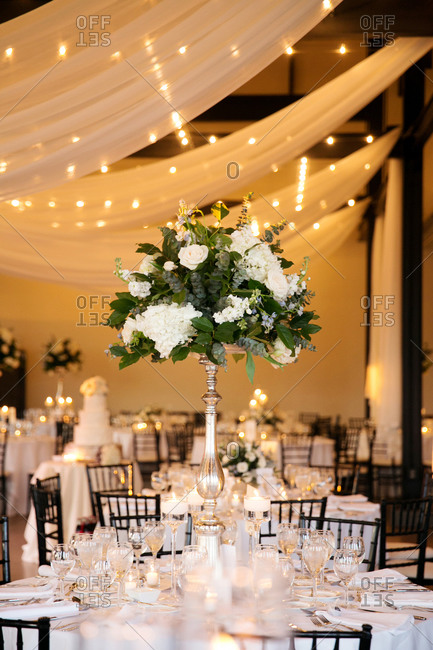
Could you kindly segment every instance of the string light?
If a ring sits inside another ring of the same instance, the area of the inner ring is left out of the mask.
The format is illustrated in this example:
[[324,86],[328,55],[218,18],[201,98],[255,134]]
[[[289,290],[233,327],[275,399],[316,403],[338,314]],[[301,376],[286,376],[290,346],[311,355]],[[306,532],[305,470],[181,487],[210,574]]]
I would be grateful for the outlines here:
[[185,135],[186,135],[184,130],[180,130],[178,133],[178,136],[181,138],[185,137]]
[[334,144],[334,138],[331,136],[329,136],[326,140],[327,144],[330,145]]
[[75,165],[69,165],[67,168],[68,175],[69,174],[74,174],[75,170]]
[[55,207],[56,204],[55,201],[51,201],[48,204],[51,208]]
[[166,223],[167,227],[171,228],[173,225],[174,224],[170,221]]
[[290,46],[289,45],[286,49],[286,53],[289,55],[292,55],[294,52],[293,48]]
[[368,170],[369,170],[371,166],[370,163],[366,163],[364,166],[365,169]]
[[76,142],[80,141],[80,137],[76,136],[72,137],[72,143],[76,143]]
[[175,166],[171,166],[173,167],[170,167],[169,172],[172,174],[176,173],[177,170]]
[[216,143],[217,139],[216,136],[213,135],[209,137],[209,143],[213,144]]
[[340,54],[345,54],[347,51],[346,46],[343,44],[342,43],[339,49]]
[[330,166],[330,170],[333,171],[335,171],[336,167],[335,164],[331,164]]
[[179,48],[179,52],[180,54],[184,54],[185,53],[187,48],[184,46],[183,46]]
[[156,141],[157,137],[154,133],[151,133],[149,137],[149,141],[152,143],[154,143]]
[[366,138],[367,143],[372,143],[374,139],[375,138],[371,135],[368,135]]
[[13,49],[14,48],[10,47],[6,49],[5,52],[6,57],[11,57],[13,53]]
[[295,222],[290,222],[289,224],[289,228],[292,230],[295,230]]
[[80,200],[76,202],[76,206],[81,208],[82,206],[83,208],[85,204],[84,201]]
[[276,198],[275,200],[273,200],[272,205],[273,207],[277,207],[279,206],[279,202]]
[[313,224],[313,228],[316,230],[320,228],[320,224],[317,222]]
[[98,228],[103,227],[106,225],[106,222],[102,220],[98,220],[96,223],[96,225]]
[[295,206],[295,210],[298,211],[302,210],[301,204],[304,197],[303,193],[304,189],[307,170],[308,161],[307,157],[303,156],[300,161],[297,192],[296,201],[299,204]]
[[328,10],[332,8],[332,4],[330,0],[323,0],[322,4],[324,9],[327,10]]
[[15,199],[11,201],[11,205],[15,207],[18,207],[20,203],[19,200]]
[[60,46],[58,52],[60,56],[64,56],[66,53],[67,49],[65,45],[61,45],[63,46]]
[[265,222],[264,225],[265,228],[269,228],[270,224],[270,222]]
[[117,52],[114,52],[111,56],[112,59],[118,59],[120,56],[120,51],[115,51]]
[[351,208],[352,207],[355,205],[355,201],[354,199],[350,199],[349,201],[348,199],[348,204]]
[[102,174],[103,173],[107,173],[108,171],[108,166],[106,165],[102,165],[100,170]]
[[302,210],[302,207],[299,203],[295,208],[295,210],[299,212],[300,211]]
[[296,197],[296,201],[299,203],[301,203],[303,199],[303,194],[298,194]]
[[240,50],[236,49],[232,51],[232,55],[233,57],[237,57],[239,55],[239,51]]
[[168,84],[164,83],[166,84],[163,84],[160,88],[161,91],[164,92],[168,89]]
[[256,140],[254,137],[251,137],[248,141],[249,144],[251,145],[255,144]]
[[132,204],[132,208],[135,209],[137,209],[140,205],[140,204],[139,200],[133,200]]
[[184,137],[181,141],[182,146],[183,145],[187,145],[189,141],[188,138]]
[[111,207],[112,203],[112,201],[110,200],[106,200],[104,204],[105,207],[107,208]]
[[32,202],[30,200],[26,200],[28,201],[25,201],[25,205],[26,207],[30,207],[32,206]]
[[0,173],[5,173],[7,168],[7,164],[4,160],[3,162],[0,162]]

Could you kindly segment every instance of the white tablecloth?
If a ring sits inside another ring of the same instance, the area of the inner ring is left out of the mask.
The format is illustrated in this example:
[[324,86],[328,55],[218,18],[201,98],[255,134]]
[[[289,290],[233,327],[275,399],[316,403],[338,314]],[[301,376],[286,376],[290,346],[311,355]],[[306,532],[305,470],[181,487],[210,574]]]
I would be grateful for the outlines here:
[[[134,434],[129,426],[121,429],[115,428],[113,431],[113,442],[120,445],[122,449],[122,457],[126,459],[132,459],[134,456],[134,449],[133,438]],[[165,460],[168,455],[167,441],[165,433],[161,431],[160,438],[160,450],[161,460]],[[153,460],[153,456],[152,458],[149,460]]]
[[55,439],[51,436],[21,436],[17,437],[13,435],[8,438],[6,453],[6,458],[5,469],[8,474],[7,491],[7,497],[8,501],[7,514],[11,516],[18,514],[25,516],[27,511],[28,485],[28,478],[29,474],[33,473],[40,464],[51,457],[55,450]]
[[[66,543],[75,531],[78,519],[92,515],[92,510],[85,463],[57,461],[50,460],[42,463],[35,471],[35,478],[43,479],[60,473],[61,481],[61,490],[64,539]],[[35,514],[32,506],[24,535],[26,543],[23,547],[22,560],[26,562],[38,562],[36,523]],[[134,491],[139,492],[142,487],[141,475],[138,467],[134,465]]]

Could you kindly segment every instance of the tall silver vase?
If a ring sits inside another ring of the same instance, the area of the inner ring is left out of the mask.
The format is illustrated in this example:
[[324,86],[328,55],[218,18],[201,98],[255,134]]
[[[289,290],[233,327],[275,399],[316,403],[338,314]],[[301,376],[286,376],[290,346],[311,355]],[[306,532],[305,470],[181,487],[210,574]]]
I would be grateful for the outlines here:
[[210,361],[203,353],[199,361],[206,369],[208,391],[201,397],[206,404],[205,415],[206,426],[204,455],[201,463],[197,491],[204,500],[202,516],[195,525],[197,543],[207,549],[209,562],[213,567],[216,563],[219,555],[220,536],[224,526],[215,514],[216,500],[224,488],[224,476],[218,453],[216,433],[216,407],[221,398],[215,389],[218,366]]

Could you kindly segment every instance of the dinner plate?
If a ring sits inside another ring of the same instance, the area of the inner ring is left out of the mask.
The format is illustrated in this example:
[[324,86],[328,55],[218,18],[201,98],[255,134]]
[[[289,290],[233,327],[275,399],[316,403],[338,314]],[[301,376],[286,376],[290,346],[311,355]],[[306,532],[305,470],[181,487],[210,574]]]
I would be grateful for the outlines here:
[[[323,602],[331,601],[336,599],[341,596],[341,591],[339,591],[321,588],[319,587],[317,590],[317,599]],[[303,588],[305,589],[299,588],[295,589],[295,595],[298,599],[307,600],[313,600],[312,588]]]

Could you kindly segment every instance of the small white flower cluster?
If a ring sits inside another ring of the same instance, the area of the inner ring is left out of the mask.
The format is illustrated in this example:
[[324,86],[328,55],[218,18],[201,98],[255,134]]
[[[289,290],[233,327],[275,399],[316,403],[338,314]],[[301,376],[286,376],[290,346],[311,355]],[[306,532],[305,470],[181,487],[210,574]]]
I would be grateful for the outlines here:
[[236,231],[231,235],[232,243],[229,250],[239,252],[243,257],[237,262],[237,266],[245,272],[249,278],[262,283],[272,292],[277,300],[284,300],[289,296],[297,292],[298,288],[297,284],[294,280],[295,276],[286,276],[283,271],[280,261],[267,244],[261,242],[258,238],[253,235],[251,226],[247,225],[240,230]]
[[286,347],[281,339],[278,337],[274,344],[274,349],[271,355],[271,357],[277,361],[282,364],[287,364],[292,363],[297,360],[298,357],[301,350],[301,345],[295,347],[294,354],[292,354],[292,351]]
[[108,385],[105,379],[99,376],[95,376],[88,379],[83,382],[80,387],[80,394],[87,396],[91,396],[95,394],[100,394],[104,395],[108,394]]
[[196,333],[196,331],[191,322],[193,318],[202,316],[202,312],[198,311],[190,304],[183,306],[174,303],[170,304],[150,305],[142,314],[138,314],[135,318],[129,317],[126,321],[122,333],[123,340],[126,345],[130,345],[135,332],[142,332],[147,337],[154,341],[156,350],[160,353],[161,357],[168,358],[173,348],[180,344],[186,343],[190,337]]
[[246,441],[245,443],[239,443],[239,461],[236,463],[225,454],[221,457],[222,466],[228,468],[229,472],[235,476],[240,477],[244,482],[249,483],[256,477],[256,469],[267,467],[267,460],[259,446]]
[[144,281],[130,281],[128,285],[128,289],[132,296],[140,298],[145,298],[149,296],[151,292],[151,288],[152,286],[150,282]]
[[222,311],[213,313],[213,318],[216,323],[231,322],[239,321],[243,317],[245,313],[251,314],[251,310],[249,307],[249,299],[247,298],[243,299],[231,294],[227,298],[227,306]]

